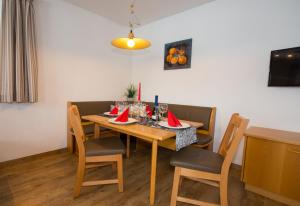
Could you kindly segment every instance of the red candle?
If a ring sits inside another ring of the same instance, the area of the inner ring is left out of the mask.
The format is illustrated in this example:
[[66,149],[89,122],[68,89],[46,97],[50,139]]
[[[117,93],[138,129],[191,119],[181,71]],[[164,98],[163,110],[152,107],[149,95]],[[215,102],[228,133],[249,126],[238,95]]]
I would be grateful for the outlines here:
[[139,81],[138,90],[138,101],[141,101],[141,83]]

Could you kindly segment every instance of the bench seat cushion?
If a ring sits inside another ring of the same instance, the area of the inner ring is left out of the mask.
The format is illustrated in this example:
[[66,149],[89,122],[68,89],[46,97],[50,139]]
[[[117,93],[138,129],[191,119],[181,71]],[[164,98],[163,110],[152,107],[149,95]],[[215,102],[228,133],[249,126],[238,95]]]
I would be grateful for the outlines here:
[[196,144],[201,145],[206,145],[210,143],[210,141],[211,143],[213,139],[210,135],[198,133],[197,136],[197,140],[198,140]]
[[211,151],[205,150],[197,147],[189,146],[188,146],[177,152],[174,152],[173,156],[172,156],[170,164],[174,166],[190,169],[219,174],[221,171],[222,164],[224,160],[223,156],[220,155]]

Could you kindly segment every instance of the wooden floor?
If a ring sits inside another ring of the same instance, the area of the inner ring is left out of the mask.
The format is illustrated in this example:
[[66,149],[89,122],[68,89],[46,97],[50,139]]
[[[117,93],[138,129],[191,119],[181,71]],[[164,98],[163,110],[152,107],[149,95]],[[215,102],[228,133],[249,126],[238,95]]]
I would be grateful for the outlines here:
[[[70,154],[65,150],[46,154],[35,157],[25,158],[18,160],[5,163],[0,163],[0,206],[77,206],[81,205],[88,206],[143,206],[148,205],[150,166],[151,149],[149,147],[139,147],[137,151],[132,153],[131,159],[124,159],[124,193],[119,193],[116,185],[109,185],[89,187],[84,187],[79,197],[73,200],[73,186],[75,177],[76,165],[76,156]],[[240,171],[233,169],[231,172],[229,186],[229,205],[236,206],[278,206],[282,204],[244,190],[239,176]],[[169,163],[172,152],[164,149],[160,148],[158,152],[157,186],[156,191],[156,205],[163,206],[169,205],[170,199],[174,168],[169,165]],[[195,198],[208,200],[212,202],[218,202],[218,190],[213,187],[187,180],[184,180],[180,194],[190,197]],[[116,172],[112,173],[112,169],[109,165],[108,167],[89,169],[86,176],[87,179],[103,178],[116,177]],[[182,206],[187,204],[177,203]]]

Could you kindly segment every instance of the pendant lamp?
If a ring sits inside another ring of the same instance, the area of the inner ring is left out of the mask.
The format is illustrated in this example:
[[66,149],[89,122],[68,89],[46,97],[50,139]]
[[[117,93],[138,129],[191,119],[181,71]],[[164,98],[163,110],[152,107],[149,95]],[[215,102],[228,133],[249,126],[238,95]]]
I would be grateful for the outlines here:
[[[146,40],[147,39],[137,38],[135,37],[133,31],[134,26],[139,25],[139,23],[135,14],[134,9],[134,4],[133,2],[130,6],[130,11],[131,19],[129,22],[130,31],[128,35],[128,37],[122,37],[112,40],[111,44],[116,47],[122,49],[135,50],[144,49],[150,47],[151,45],[150,41]],[[135,20],[137,21],[133,21],[133,18],[137,19]]]

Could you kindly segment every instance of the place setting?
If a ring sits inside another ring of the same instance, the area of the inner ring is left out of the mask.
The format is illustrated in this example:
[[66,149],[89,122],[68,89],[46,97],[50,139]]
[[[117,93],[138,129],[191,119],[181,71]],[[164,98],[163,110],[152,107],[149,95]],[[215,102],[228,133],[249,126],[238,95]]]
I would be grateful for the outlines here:
[[191,127],[191,125],[187,123],[183,122],[180,122],[176,117],[171,111],[168,111],[168,114],[167,121],[160,121],[158,124],[159,126],[170,129],[186,129]]
[[115,118],[111,118],[107,120],[110,122],[110,123],[123,125],[132,124],[137,122],[137,120],[133,118],[131,118],[127,117],[129,116],[129,108],[127,108],[124,112],[117,117]]
[[117,106],[114,106],[112,110],[108,112],[106,112],[102,113],[106,116],[115,117],[119,115],[119,110]]

